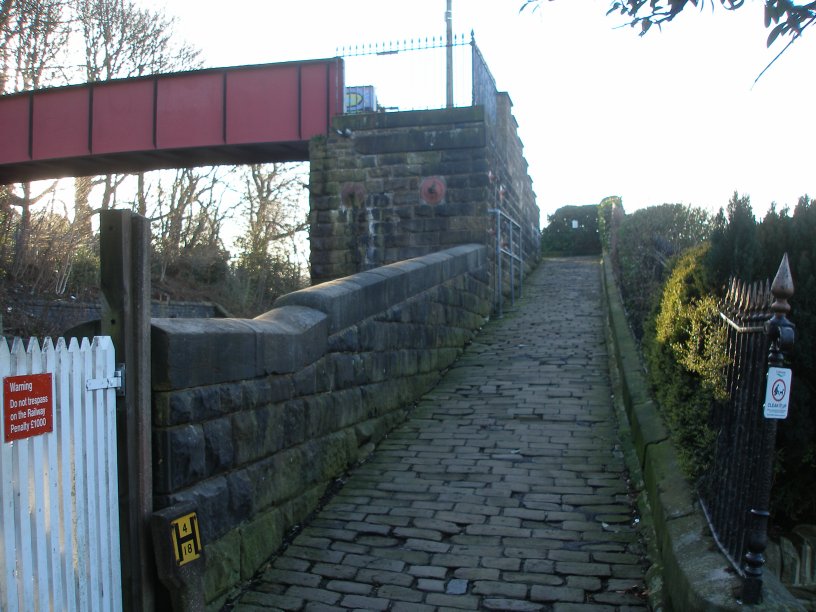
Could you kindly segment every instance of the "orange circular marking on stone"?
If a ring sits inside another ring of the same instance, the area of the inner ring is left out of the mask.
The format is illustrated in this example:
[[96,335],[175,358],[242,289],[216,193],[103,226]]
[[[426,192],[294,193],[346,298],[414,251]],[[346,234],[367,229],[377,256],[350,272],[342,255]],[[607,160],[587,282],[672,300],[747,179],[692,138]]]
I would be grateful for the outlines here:
[[435,205],[440,203],[444,199],[446,191],[446,186],[443,180],[439,177],[428,177],[423,180],[420,186],[420,195],[423,201],[431,205]]

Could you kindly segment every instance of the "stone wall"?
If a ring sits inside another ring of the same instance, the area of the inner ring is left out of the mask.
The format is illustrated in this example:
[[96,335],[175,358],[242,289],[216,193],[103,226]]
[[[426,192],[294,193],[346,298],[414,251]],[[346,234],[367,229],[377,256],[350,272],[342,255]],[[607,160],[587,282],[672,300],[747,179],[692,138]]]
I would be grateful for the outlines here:
[[313,511],[333,480],[372,451],[376,442],[405,417],[408,405],[432,387],[484,321],[490,309],[487,249],[478,245],[466,245],[382,267],[282,296],[274,309],[253,320],[152,319],[154,487],[157,510],[188,500],[196,504],[206,553],[206,595],[209,607],[218,609],[235,585],[251,577],[282,542],[286,532]]
[[512,101],[507,93],[497,93],[497,111],[495,124],[488,124],[490,166],[493,170],[493,183],[498,186],[498,197],[493,196],[492,208],[499,208],[515,219],[522,227],[526,239],[530,241],[525,247],[530,254],[537,255],[540,233],[540,212],[536,203],[536,198],[528,172],[528,164],[523,154],[523,144],[518,135],[518,125],[512,114]]
[[357,114],[335,117],[333,134],[311,142],[310,211],[311,273],[316,283],[460,244],[473,243],[487,245],[491,258],[495,248],[495,216],[488,211],[499,207],[522,224],[526,257],[531,264],[538,259],[539,214],[507,94],[500,94],[496,123],[487,122],[483,106],[423,111]]

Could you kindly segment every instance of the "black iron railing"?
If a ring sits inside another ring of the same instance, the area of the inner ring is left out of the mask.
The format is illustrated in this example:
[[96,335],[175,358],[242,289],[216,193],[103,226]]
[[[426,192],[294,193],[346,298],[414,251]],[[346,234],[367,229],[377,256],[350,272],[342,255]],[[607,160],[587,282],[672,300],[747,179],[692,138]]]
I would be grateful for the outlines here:
[[728,400],[713,412],[712,425],[717,436],[712,464],[700,480],[699,492],[703,508],[717,543],[746,582],[742,597],[743,603],[756,603],[760,596],[762,567],[764,563],[777,418],[767,418],[763,406],[766,396],[768,367],[780,367],[784,359],[783,351],[793,344],[792,326],[784,316],[790,309],[786,300],[794,293],[786,255],[772,284],[766,281],[748,284],[733,279],[721,306],[720,316],[729,364],[724,374]]

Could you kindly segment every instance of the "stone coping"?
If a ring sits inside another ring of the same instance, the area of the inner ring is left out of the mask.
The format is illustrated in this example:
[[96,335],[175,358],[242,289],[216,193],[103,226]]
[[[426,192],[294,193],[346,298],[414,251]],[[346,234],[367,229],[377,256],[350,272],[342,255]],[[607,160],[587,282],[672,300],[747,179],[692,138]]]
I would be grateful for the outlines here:
[[317,285],[282,296],[275,303],[273,309],[253,319],[236,319],[152,318],[151,323],[152,381],[153,391],[164,391],[254,378],[267,375],[292,373],[316,361],[328,351],[328,337],[458,276],[484,268],[487,262],[487,249],[482,245],[462,245]]
[[[670,602],[670,608],[677,610],[735,611],[743,608],[734,595],[741,591],[741,581],[726,558],[719,550],[710,531],[693,487],[681,474],[674,446],[655,404],[651,397],[636,342],[626,321],[623,305],[606,252],[603,258],[603,277],[608,317],[613,345],[613,353],[620,379],[616,383],[616,392],[620,392],[630,426],[635,449],[645,483],[645,494],[650,508],[660,559],[653,560],[662,566],[664,590]],[[805,609],[784,587],[774,575],[766,571],[763,577],[763,603],[750,607],[755,610],[801,610]]]

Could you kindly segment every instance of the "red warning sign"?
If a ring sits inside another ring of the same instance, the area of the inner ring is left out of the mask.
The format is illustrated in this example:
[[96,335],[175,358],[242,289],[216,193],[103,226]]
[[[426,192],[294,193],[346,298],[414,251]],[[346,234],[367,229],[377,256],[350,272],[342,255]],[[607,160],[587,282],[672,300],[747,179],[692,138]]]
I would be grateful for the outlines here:
[[5,377],[3,381],[4,438],[6,443],[39,435],[53,431],[52,373]]

